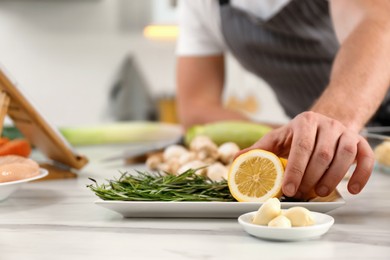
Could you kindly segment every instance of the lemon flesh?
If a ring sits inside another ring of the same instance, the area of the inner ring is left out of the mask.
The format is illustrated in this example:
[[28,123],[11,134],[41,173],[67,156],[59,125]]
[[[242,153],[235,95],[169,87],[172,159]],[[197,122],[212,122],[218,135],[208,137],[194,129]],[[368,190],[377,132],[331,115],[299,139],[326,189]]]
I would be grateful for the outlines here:
[[278,157],[274,154],[265,150],[255,149],[242,154],[234,160],[229,172],[228,183],[231,194],[239,201],[254,201],[261,202],[273,197],[279,197],[282,195],[281,190],[282,179],[284,172],[284,166]]

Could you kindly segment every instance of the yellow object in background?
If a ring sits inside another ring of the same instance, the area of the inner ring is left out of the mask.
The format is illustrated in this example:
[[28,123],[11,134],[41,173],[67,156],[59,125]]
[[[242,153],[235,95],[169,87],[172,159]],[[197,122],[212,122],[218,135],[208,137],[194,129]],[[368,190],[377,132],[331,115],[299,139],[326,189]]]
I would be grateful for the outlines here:
[[178,37],[179,30],[178,26],[174,25],[149,25],[144,28],[143,33],[144,37],[151,39],[166,39],[170,40],[170,39],[174,40]]
[[226,105],[227,108],[247,113],[252,114],[256,113],[260,108],[260,104],[259,102],[254,95],[249,95],[244,99],[240,99],[235,96],[231,96],[227,98]]
[[178,119],[176,111],[176,101],[174,97],[161,97],[157,100],[157,104],[159,116],[159,120],[160,122],[169,123],[178,123]]

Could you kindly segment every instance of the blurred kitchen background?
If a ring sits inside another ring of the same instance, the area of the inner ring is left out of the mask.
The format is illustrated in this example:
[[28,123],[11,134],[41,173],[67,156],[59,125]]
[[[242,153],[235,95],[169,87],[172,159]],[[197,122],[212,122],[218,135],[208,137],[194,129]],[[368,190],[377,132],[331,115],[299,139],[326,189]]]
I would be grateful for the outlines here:
[[[48,121],[55,126],[83,125],[122,120],[157,120],[167,122],[176,122],[174,107],[175,91],[175,49],[179,0],[11,0],[0,0],[0,63],[19,85],[22,90]],[[246,72],[229,56],[227,60],[228,72],[225,100],[227,106],[246,111],[257,120],[264,120],[277,123],[287,121],[286,117],[277,103],[272,92],[265,83]]]

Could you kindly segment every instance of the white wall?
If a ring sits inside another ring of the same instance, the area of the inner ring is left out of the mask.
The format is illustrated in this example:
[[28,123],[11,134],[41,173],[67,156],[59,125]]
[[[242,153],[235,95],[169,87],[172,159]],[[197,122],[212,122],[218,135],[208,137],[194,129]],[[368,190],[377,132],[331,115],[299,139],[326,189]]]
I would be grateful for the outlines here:
[[55,125],[83,124],[94,123],[103,120],[108,90],[111,86],[115,75],[123,59],[130,53],[134,53],[140,61],[140,65],[150,82],[151,88],[156,91],[160,87],[173,89],[174,43],[155,43],[144,40],[138,30],[143,27],[143,23],[147,23],[146,18],[138,17],[139,27],[131,31],[125,30],[127,22],[123,18],[124,12],[123,8],[127,7],[130,15],[138,11],[122,1],[109,0],[91,1],[58,1],[2,1],[0,7],[0,62],[13,76],[47,119]]
[[[175,65],[174,42],[152,42],[144,39],[140,32],[144,25],[150,23],[171,23],[175,21],[175,12],[170,5],[170,1],[154,0],[87,0],[83,1],[49,0],[2,0],[0,6],[0,61],[19,83],[24,91],[45,117],[54,125],[72,125],[97,123],[108,119],[104,117],[107,103],[107,93],[112,84],[117,71],[124,58],[129,54],[135,55],[152,93],[156,95],[172,94],[175,88],[174,71]],[[258,83],[231,60],[230,86],[241,84],[243,77],[249,86],[257,87]],[[268,112],[261,111],[259,116],[263,118],[269,117],[278,120],[284,120],[283,115],[278,107]],[[273,99],[264,98],[266,103]]]

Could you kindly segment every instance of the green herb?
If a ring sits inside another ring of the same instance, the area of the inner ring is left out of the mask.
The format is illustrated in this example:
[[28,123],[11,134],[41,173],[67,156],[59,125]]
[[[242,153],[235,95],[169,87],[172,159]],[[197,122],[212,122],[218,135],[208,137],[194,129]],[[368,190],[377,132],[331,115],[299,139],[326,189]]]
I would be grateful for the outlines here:
[[98,184],[96,180],[89,178],[95,183],[87,186],[99,197],[104,200],[139,201],[236,201],[230,193],[226,180],[220,181],[213,181],[206,177],[202,176],[196,174],[194,169],[190,169],[179,175],[175,175],[156,173],[152,173],[136,171],[136,175],[127,172],[123,173],[119,179],[115,180],[108,180],[109,184]]

